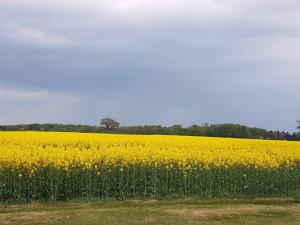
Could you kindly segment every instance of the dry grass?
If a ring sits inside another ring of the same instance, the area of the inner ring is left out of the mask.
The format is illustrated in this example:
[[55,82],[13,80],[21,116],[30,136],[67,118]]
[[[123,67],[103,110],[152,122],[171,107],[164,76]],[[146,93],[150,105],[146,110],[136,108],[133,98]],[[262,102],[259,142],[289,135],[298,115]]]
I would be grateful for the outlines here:
[[281,225],[285,224],[296,225],[300,224],[300,204],[290,199],[260,199],[256,200],[240,201],[237,200],[223,201],[174,200],[167,201],[149,200],[145,201],[139,200],[120,202],[103,202],[77,203],[73,202],[69,203],[45,204],[39,203],[35,203],[27,205],[15,205],[0,208],[0,225],[35,225],[39,224],[44,225],[65,225],[69,224],[80,225],[102,225],[106,224],[115,225],[120,224],[129,225],[158,225],[173,224],[171,225],[192,224],[205,224],[209,225],[222,224],[251,224],[256,225],[264,224]]
[[300,212],[300,205],[296,205],[287,207],[279,206],[275,206],[253,205],[249,205],[245,204],[247,205],[240,205],[230,206],[218,209],[203,209],[205,208],[199,209],[184,208],[180,209],[170,209],[165,211],[168,213],[192,217],[211,218],[227,217],[240,216],[249,215],[264,214],[270,212],[281,213],[296,212]]

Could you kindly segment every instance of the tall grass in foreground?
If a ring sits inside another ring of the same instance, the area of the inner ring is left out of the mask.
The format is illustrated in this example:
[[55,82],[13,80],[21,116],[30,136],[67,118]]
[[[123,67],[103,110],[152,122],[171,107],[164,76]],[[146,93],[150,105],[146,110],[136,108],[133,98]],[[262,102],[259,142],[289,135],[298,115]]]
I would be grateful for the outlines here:
[[109,135],[64,133],[22,132],[0,132],[0,197],[3,202],[16,202],[38,200],[67,200],[77,198],[116,198],[120,199],[131,198],[189,197],[193,196],[205,198],[212,197],[267,196],[279,196],[300,195],[300,142],[294,142],[232,139],[191,137],[161,136]]

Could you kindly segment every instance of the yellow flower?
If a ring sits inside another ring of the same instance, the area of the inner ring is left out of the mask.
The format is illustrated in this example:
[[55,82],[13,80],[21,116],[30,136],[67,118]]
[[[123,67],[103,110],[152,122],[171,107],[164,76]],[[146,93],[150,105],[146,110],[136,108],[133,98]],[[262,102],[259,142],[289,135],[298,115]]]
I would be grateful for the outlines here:
[[102,167],[117,167],[121,166],[120,172],[126,167],[139,165],[157,167],[165,167],[166,169],[179,168],[184,171],[190,171],[198,169],[202,169],[206,170],[212,167],[216,167],[229,168],[235,166],[239,166],[274,169],[284,166],[292,167],[300,162],[300,142],[277,141],[221,138],[150,135],[123,135],[101,134],[60,133],[58,132],[0,132],[0,169],[7,168],[14,170],[21,168],[27,170],[29,174],[33,174],[40,169],[48,167],[53,167],[67,171],[77,167],[97,171]]

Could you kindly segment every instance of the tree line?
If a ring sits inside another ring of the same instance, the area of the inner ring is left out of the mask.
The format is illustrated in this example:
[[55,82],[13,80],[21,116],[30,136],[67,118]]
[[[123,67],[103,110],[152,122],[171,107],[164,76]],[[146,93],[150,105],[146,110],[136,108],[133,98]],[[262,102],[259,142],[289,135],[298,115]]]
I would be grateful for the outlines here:
[[[0,126],[0,131],[46,131],[69,132],[101,133],[128,134],[144,134],[179,135],[198,136],[221,137],[244,138],[259,139],[300,141],[300,133],[292,133],[281,131],[274,131],[237,124],[211,124],[193,125],[188,127],[184,127],[180,125],[167,126],[155,125],[129,126],[120,126],[118,122],[110,124],[105,124],[106,119],[101,121],[101,126],[80,125],[68,124],[31,124],[9,125],[4,125]],[[298,122],[298,127],[300,130],[300,122]]]

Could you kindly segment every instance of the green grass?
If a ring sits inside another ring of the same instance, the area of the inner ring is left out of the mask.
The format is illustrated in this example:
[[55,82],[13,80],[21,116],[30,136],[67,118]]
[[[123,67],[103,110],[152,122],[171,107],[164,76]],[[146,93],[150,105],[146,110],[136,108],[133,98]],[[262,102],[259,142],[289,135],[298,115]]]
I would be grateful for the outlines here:
[[208,225],[231,224],[244,224],[259,225],[263,224],[282,225],[287,224],[292,225],[296,225],[300,224],[300,203],[293,199],[274,199],[240,200],[203,200],[188,199],[184,200],[142,200],[120,201],[77,201],[54,203],[33,203],[26,205],[10,205],[6,207],[0,205],[0,225],[15,225],[19,224],[26,225],[35,225],[39,224],[48,225],[66,225],[70,224],[79,225],[118,225],[122,224],[127,225],[178,225],[189,224],[193,225],[200,224]]

